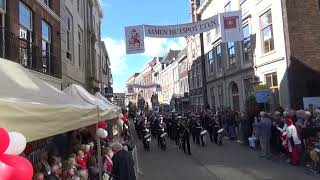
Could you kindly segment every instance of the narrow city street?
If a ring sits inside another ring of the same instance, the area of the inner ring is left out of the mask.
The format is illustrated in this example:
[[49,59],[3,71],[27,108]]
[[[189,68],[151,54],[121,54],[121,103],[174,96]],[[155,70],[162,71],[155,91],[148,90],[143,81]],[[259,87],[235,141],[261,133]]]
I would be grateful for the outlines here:
[[283,162],[277,161],[273,161],[259,158],[259,154],[257,151],[249,149],[248,147],[240,145],[234,142],[226,141],[222,147],[209,143],[204,148],[191,144],[192,150],[192,156],[186,156],[171,140],[167,141],[168,147],[166,151],[162,151],[157,147],[155,138],[153,140],[150,152],[143,150],[141,141],[136,141],[139,150],[139,169],[144,174],[139,176],[139,180],[221,180],[266,180],[270,179],[277,180],[287,179],[294,180],[314,180],[319,179],[319,176],[313,174],[307,170],[300,167],[294,167]]

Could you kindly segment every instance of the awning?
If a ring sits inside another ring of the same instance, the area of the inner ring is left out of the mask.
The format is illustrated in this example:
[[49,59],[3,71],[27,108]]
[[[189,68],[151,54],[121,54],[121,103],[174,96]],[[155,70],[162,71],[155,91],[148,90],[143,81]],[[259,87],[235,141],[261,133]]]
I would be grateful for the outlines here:
[[47,83],[34,76],[31,72],[19,64],[4,59],[0,59],[0,81],[1,85],[0,92],[0,126],[10,131],[14,131],[22,133],[26,137],[28,142],[48,137],[95,124],[98,120],[98,109],[94,106],[75,99],[56,89]]
[[95,95],[96,98],[100,100],[106,104],[118,115],[122,114],[122,108],[112,103],[102,95],[101,95],[98,91]]
[[95,106],[98,106],[99,108],[100,119],[107,120],[111,120],[117,117],[118,116],[109,105],[100,100],[93,95],[89,93],[86,89],[81,86],[73,84],[72,84],[62,91],[69,95],[78,100],[84,103],[88,103]]

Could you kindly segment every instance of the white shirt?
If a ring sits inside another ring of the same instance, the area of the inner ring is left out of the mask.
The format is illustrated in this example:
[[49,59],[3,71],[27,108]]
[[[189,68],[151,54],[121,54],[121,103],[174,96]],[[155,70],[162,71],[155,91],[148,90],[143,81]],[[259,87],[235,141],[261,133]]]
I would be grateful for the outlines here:
[[286,129],[288,139],[289,138],[293,137],[294,142],[296,145],[301,144],[301,140],[299,139],[297,131],[295,126],[293,125],[288,126]]

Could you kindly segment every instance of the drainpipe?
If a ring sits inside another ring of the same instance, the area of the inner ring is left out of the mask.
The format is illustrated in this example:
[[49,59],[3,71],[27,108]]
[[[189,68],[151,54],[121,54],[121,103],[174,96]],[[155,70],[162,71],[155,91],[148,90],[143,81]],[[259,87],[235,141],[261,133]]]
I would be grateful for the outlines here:
[[286,108],[289,108],[291,107],[291,95],[289,90],[290,86],[289,76],[288,71],[290,64],[290,59],[291,55],[290,44],[289,34],[288,27],[288,22],[287,13],[286,0],[281,0],[282,22],[284,33],[285,50],[286,58],[286,66],[287,64],[285,75],[286,76],[285,80],[287,83],[287,91],[289,99],[287,100],[289,107]]
[[[205,109],[208,105],[207,90],[206,74],[205,59],[204,53],[205,55],[204,50],[204,46],[203,33],[200,33],[200,40],[201,56],[201,63],[202,79],[202,94],[204,106]],[[199,21],[201,20],[201,16],[199,15],[197,15],[197,21]]]

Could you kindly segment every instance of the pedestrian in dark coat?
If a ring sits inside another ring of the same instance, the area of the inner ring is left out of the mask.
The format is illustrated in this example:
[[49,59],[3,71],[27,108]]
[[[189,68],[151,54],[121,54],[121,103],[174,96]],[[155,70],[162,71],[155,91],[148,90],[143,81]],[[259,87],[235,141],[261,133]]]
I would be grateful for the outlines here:
[[258,129],[259,127],[259,137],[261,148],[261,157],[265,157],[268,158],[270,154],[270,145],[271,131],[272,123],[271,119],[268,118],[266,113],[264,112],[260,112],[261,121],[260,122],[256,122],[255,125]]
[[134,161],[131,153],[126,151],[123,147],[121,143],[113,143],[111,146],[112,150],[114,153],[114,155],[112,159],[113,165],[112,169],[112,173],[111,175],[114,179],[115,180],[136,180],[135,172],[134,167]]
[[250,131],[250,129],[252,125],[249,120],[245,112],[242,112],[240,118],[240,128],[242,133],[242,137],[241,141],[242,140],[244,144],[249,144],[248,139],[252,134]]

